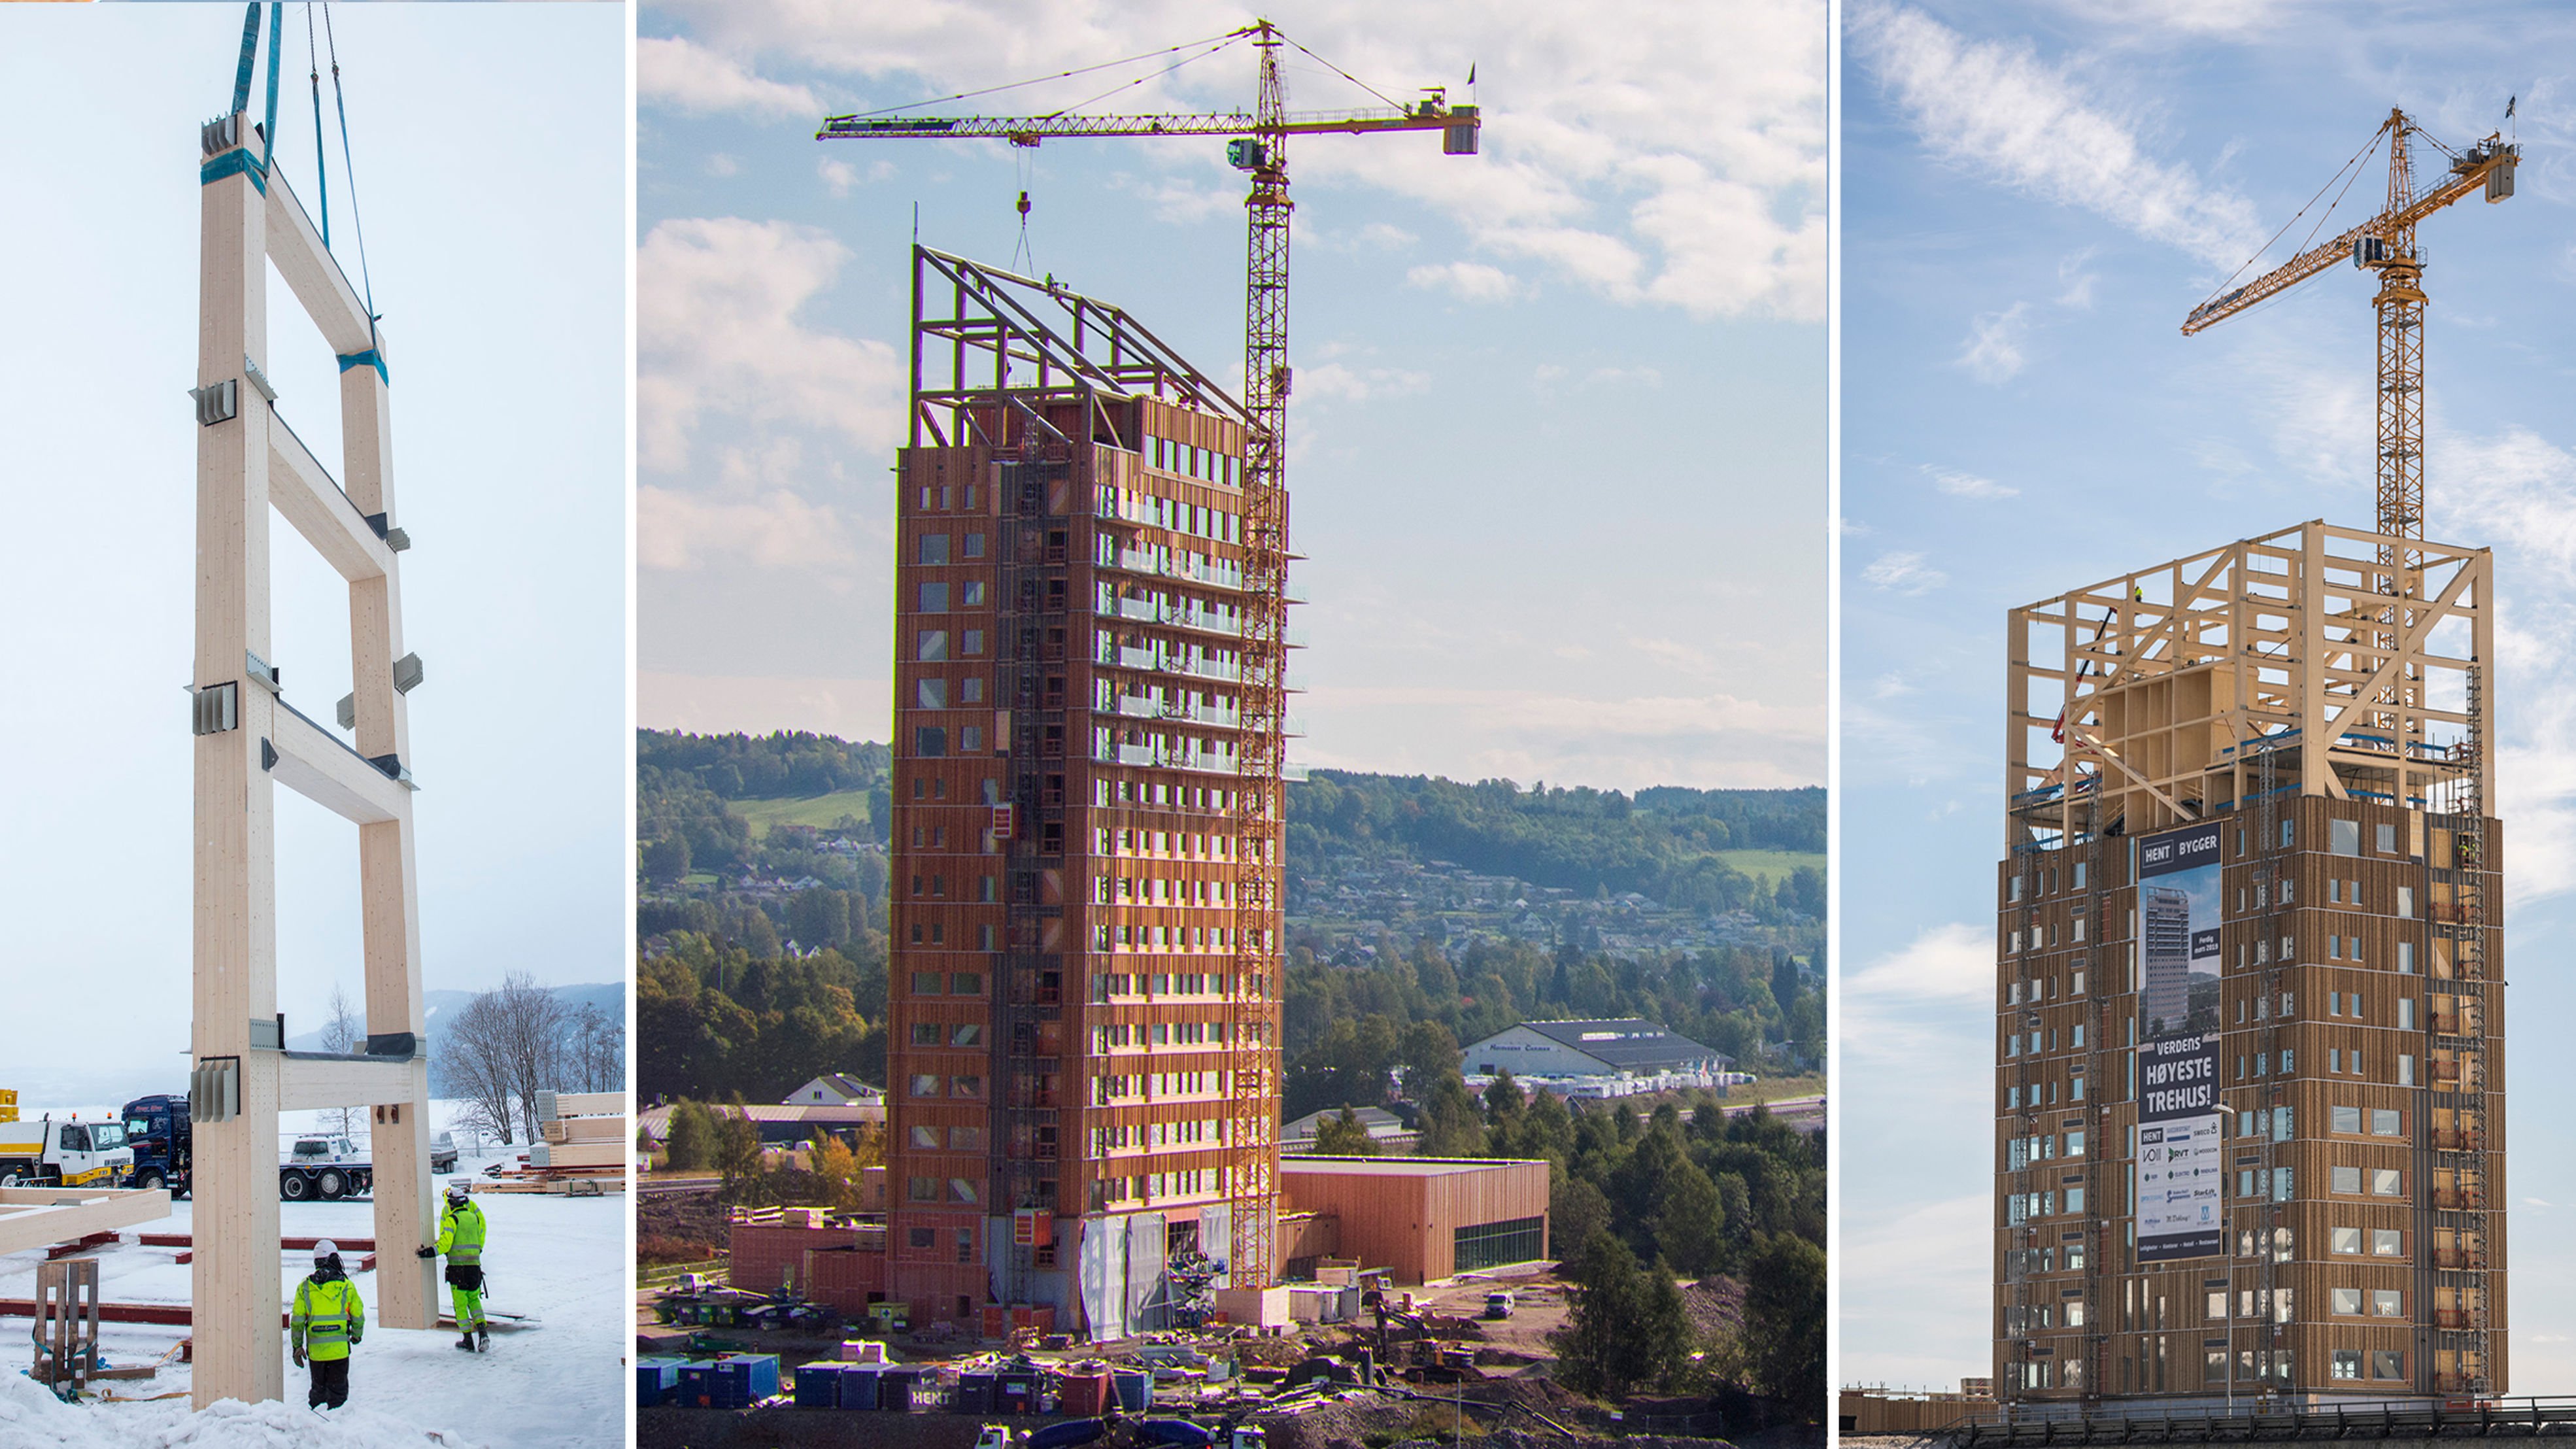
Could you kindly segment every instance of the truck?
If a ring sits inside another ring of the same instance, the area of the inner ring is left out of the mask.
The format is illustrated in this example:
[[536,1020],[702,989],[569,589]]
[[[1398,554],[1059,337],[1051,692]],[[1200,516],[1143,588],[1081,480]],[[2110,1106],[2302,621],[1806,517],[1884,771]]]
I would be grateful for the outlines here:
[[143,1188],[167,1188],[175,1198],[188,1196],[192,1142],[189,1100],[185,1095],[152,1095],[127,1102],[122,1113],[127,1143],[134,1156],[134,1185]]
[[279,1195],[285,1202],[318,1198],[328,1201],[370,1192],[372,1185],[372,1167],[367,1154],[360,1151],[348,1137],[300,1137],[280,1164]]
[[134,1156],[126,1144],[123,1123],[107,1121],[84,1123],[74,1119],[57,1121],[48,1116],[35,1121],[16,1120],[14,1107],[0,1123],[0,1187],[71,1185],[125,1186],[132,1171]]

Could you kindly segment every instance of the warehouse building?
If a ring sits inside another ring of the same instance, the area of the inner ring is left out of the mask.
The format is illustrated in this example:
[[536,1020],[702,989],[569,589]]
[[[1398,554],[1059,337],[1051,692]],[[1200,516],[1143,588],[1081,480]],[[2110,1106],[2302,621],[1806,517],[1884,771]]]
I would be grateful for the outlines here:
[[1548,1257],[1549,1164],[1542,1160],[1292,1156],[1281,1160],[1282,1211],[1337,1219],[1336,1252],[1366,1269],[1386,1269],[1396,1283],[1416,1284]]
[[1725,1071],[1731,1060],[1718,1051],[1642,1018],[1526,1021],[1461,1049],[1461,1075],[1489,1078],[1505,1072],[1522,1081],[1601,1077],[1710,1076]]

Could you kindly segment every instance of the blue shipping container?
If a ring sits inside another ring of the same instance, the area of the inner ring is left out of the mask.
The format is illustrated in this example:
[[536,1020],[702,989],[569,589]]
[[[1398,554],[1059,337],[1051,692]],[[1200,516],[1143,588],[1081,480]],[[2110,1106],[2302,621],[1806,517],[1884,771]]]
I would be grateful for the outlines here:
[[839,1378],[839,1407],[848,1410],[876,1410],[879,1406],[879,1371],[872,1368],[845,1367]]
[[841,1383],[844,1366],[836,1362],[824,1361],[800,1366],[793,1372],[793,1403],[800,1408],[840,1408]]

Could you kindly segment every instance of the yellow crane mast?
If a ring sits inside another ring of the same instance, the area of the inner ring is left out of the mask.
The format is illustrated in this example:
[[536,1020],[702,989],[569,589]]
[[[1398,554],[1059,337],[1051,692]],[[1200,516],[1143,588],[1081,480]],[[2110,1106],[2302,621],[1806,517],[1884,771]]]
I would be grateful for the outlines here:
[[[2434,213],[2481,190],[2489,203],[2512,197],[2519,147],[2493,134],[2462,152],[2453,152],[2423,130],[2400,109],[2393,108],[2364,155],[2386,144],[2389,164],[2387,202],[2382,211],[2248,283],[2214,295],[2190,311],[2180,330],[2190,336],[2247,311],[2342,261],[2379,274],[2379,288],[2373,300],[2378,324],[2376,508],[2379,533],[2417,539],[2423,537],[2423,260],[2416,241],[2416,226]],[[2448,167],[2425,181],[2417,178],[2411,142],[2419,137],[2450,158]],[[2401,567],[2409,560],[2382,560]]]

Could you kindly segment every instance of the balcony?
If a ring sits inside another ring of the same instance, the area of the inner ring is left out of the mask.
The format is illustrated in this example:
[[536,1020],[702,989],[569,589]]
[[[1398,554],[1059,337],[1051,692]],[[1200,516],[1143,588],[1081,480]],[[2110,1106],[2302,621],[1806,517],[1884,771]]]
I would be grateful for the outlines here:
[[1155,651],[1149,647],[1143,648],[1120,646],[1115,650],[1115,659],[1105,660],[1121,667],[1142,670],[1155,670],[1158,666],[1158,657]]
[[1164,716],[1164,707],[1151,696],[1121,695],[1116,699],[1115,712],[1123,716],[1142,718],[1155,718]]

